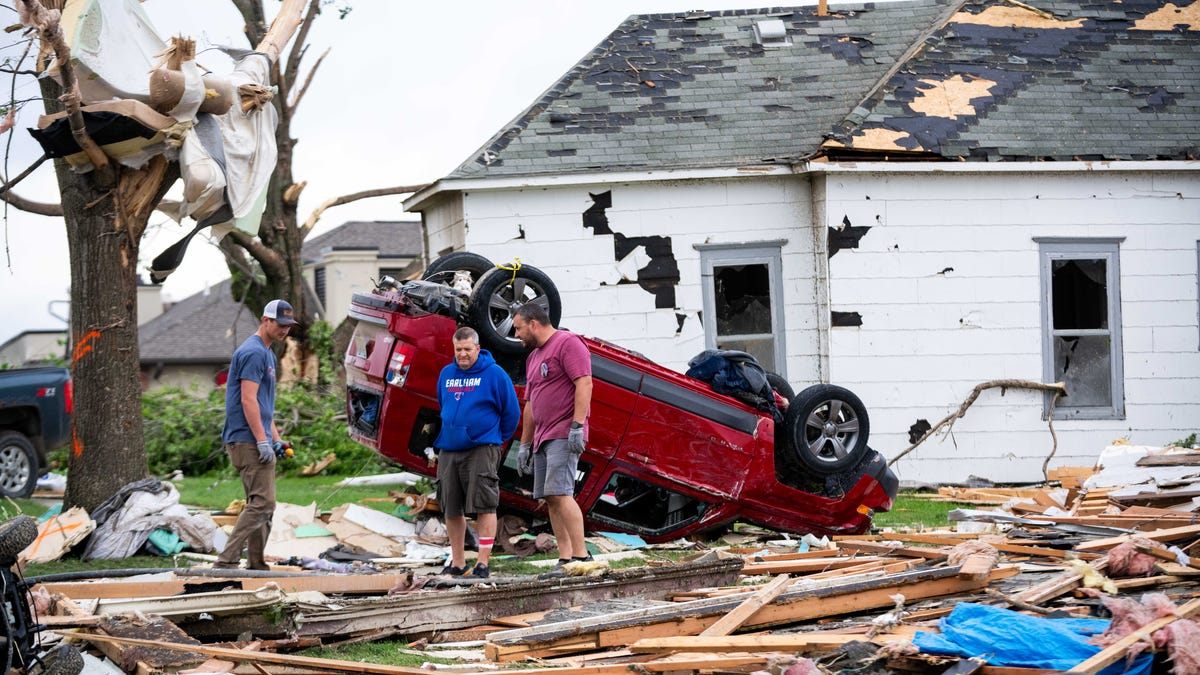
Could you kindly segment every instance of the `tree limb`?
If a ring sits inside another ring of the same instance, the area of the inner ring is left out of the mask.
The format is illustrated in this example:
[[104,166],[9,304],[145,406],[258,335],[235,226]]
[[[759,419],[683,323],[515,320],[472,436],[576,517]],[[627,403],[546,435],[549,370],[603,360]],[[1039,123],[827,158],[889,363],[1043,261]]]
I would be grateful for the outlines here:
[[303,17],[296,34],[296,39],[292,44],[284,74],[286,82],[290,84],[295,81],[304,51],[307,49],[307,36],[317,16],[320,12],[320,0],[310,0],[308,8]]
[[312,213],[300,228],[301,238],[305,238],[315,225],[323,213],[330,208],[368,198],[417,192],[428,187],[428,183],[410,186],[401,186],[368,190],[341,196],[327,200],[316,209]]
[[110,186],[115,182],[116,174],[108,159],[87,133],[81,110],[81,96],[71,57],[71,53],[61,29],[59,11],[51,12],[41,5],[40,0],[17,0],[22,7],[22,19],[37,30],[40,40],[54,51],[63,85],[64,93],[61,99],[67,111],[67,118],[75,141],[93,165],[97,181],[102,186]]
[[10,189],[14,187],[27,177],[50,157],[44,152],[38,159],[14,178],[0,186],[0,195],[7,193]]
[[58,203],[46,203],[29,200],[11,192],[0,193],[0,199],[20,210],[39,215],[55,217],[62,217],[64,214],[62,205]]
[[331,51],[327,48],[318,59],[307,75],[304,82],[298,91],[293,95],[288,103],[288,107],[289,111],[294,111],[299,104],[307,90],[316,72],[325,58]]
[[[909,453],[944,427],[947,433],[952,429],[954,422],[965,416],[968,407],[973,404],[983,391],[993,388],[1001,388],[1003,394],[1008,389],[1027,389],[1031,390],[1053,392],[1055,396],[1053,402],[1057,400],[1058,396],[1067,394],[1064,382],[1048,384],[1033,381],[1016,379],[996,379],[977,384],[972,391],[955,412],[948,415],[930,429],[917,441],[888,461],[889,467]],[[1050,429],[1055,444],[1050,456],[1057,450],[1057,439],[1054,433],[1052,419],[1053,408],[1051,408]]]
[[[279,11],[263,38],[256,46],[256,51],[267,54],[272,63],[276,63],[284,48],[290,40],[304,19],[303,8],[307,0],[283,0]],[[314,5],[320,0],[312,0]]]

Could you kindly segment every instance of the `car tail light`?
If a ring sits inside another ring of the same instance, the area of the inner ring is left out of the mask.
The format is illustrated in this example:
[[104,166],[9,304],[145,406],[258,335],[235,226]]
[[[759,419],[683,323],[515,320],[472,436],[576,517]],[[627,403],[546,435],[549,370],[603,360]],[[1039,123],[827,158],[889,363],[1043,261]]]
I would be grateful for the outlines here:
[[68,414],[73,414],[73,382],[69,377],[64,384],[64,400],[65,412]]
[[404,343],[397,343],[389,361],[386,377],[387,383],[392,386],[403,387],[417,349],[412,345]]

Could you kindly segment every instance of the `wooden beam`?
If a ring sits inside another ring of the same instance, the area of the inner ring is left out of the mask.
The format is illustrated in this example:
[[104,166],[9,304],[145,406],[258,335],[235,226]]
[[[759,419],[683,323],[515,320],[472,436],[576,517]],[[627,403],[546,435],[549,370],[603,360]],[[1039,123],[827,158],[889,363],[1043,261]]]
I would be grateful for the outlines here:
[[947,556],[949,551],[932,548],[908,547],[885,543],[861,541],[843,541],[838,544],[840,549],[890,556],[896,556],[915,557],[927,559],[938,559]]
[[1108,550],[1131,539],[1135,536],[1162,542],[1167,541],[1174,541],[1200,535],[1200,525],[1185,526],[1140,533],[1136,535],[1123,535],[1108,538],[1092,540],[1078,544],[1076,548],[1090,551],[1101,550]]
[[[359,594],[385,594],[406,577],[408,573],[357,575],[319,574],[299,576],[259,577],[239,577],[234,572],[227,579],[240,588],[257,588],[269,582],[277,584],[285,593],[291,593],[314,590],[326,593]],[[185,586],[227,580],[214,577],[180,577],[172,580],[156,581],[107,581],[51,582],[39,584],[35,588],[43,588],[52,594],[61,594],[74,599],[97,598],[103,599],[155,597],[178,595],[185,592]]]
[[1149,637],[1155,632],[1176,621],[1200,615],[1200,599],[1194,599],[1179,608],[1176,616],[1161,617],[1149,623],[1119,640],[1095,655],[1089,658],[1067,671],[1069,675],[1094,675],[1101,670],[1125,657],[1130,648],[1140,641]]
[[792,574],[800,574],[833,570],[854,566],[867,562],[890,561],[891,559],[875,556],[840,556],[803,560],[788,560],[772,562],[754,563],[747,563],[742,570],[742,575],[775,574],[787,573]]
[[121,638],[112,636],[80,633],[64,633],[93,643],[152,647],[180,651],[193,652],[235,662],[248,662],[269,663],[355,673],[371,673],[377,675],[428,675],[429,671],[418,668],[410,668],[367,663],[356,661],[347,661],[263,652],[252,652],[243,650],[199,645],[188,645],[131,638]]
[[[816,633],[801,633],[758,635],[718,636],[680,636],[642,639],[631,644],[628,649],[635,653],[691,652],[782,652],[791,653],[828,651],[852,641],[870,641],[862,633],[842,633],[820,632]],[[873,641],[885,642],[897,639],[897,635],[878,635]],[[914,629],[907,632],[909,637],[916,633]]]
[[723,636],[731,634],[736,630],[759,609],[773,600],[780,595],[791,581],[790,575],[781,574],[748,598],[732,611],[701,632],[701,636]]

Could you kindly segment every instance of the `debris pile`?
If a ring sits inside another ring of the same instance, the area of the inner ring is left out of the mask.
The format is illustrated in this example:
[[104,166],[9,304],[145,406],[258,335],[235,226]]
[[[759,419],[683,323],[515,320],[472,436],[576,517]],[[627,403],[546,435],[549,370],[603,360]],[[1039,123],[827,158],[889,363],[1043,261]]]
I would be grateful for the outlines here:
[[[477,672],[526,665],[546,671],[579,674],[676,671],[796,673],[975,672],[1014,675],[1028,669],[1091,673],[1200,673],[1200,530],[1194,500],[1127,503],[1110,495],[1149,495],[1146,484],[1117,482],[1112,475],[1162,453],[1145,452],[1137,459],[1085,471],[1063,471],[1055,486],[1035,489],[945,488],[938,496],[1005,508],[956,509],[952,528],[801,539],[752,528],[710,544],[680,543],[698,551],[671,562],[652,547],[639,547],[648,564],[615,570],[617,560],[631,552],[596,553],[602,563],[575,574],[494,574],[486,580],[438,575],[441,561],[411,559],[392,571],[364,574],[277,569],[269,579],[239,570],[168,572],[154,578],[38,582],[38,596],[52,598],[49,624],[66,639],[94,645],[127,672],[175,669],[181,672],[363,672],[363,664],[289,654],[306,646],[398,638],[410,641],[407,652],[457,661],[456,671]],[[347,506],[325,524],[328,532],[394,541],[411,533],[387,531],[391,520]],[[1154,471],[1155,491],[1179,492],[1184,476],[1166,478]],[[627,536],[593,540],[615,550],[617,539],[639,546]],[[412,670],[375,664],[369,672],[400,673]],[[236,642],[250,632],[256,642]],[[1173,462],[1191,455],[1169,453]]]

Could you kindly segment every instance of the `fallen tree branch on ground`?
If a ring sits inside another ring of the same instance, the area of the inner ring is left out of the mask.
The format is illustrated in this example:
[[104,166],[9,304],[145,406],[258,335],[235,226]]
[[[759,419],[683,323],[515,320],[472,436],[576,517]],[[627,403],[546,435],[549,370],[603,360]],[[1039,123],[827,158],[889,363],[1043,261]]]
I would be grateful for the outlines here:
[[1054,395],[1049,408],[1048,422],[1053,442],[1053,447],[1043,466],[1044,475],[1047,463],[1057,450],[1057,439],[1053,426],[1053,410],[1058,397],[1067,395],[1065,384],[1061,382],[1049,384],[1034,381],[1017,379],[996,379],[977,384],[956,411],[948,415],[927,431],[917,441],[888,461],[889,467],[919,446],[926,440],[944,428],[946,433],[950,432],[955,422],[965,416],[967,410],[986,389],[1001,388],[1001,396],[1009,389],[1026,389],[1038,391],[1052,392]]

